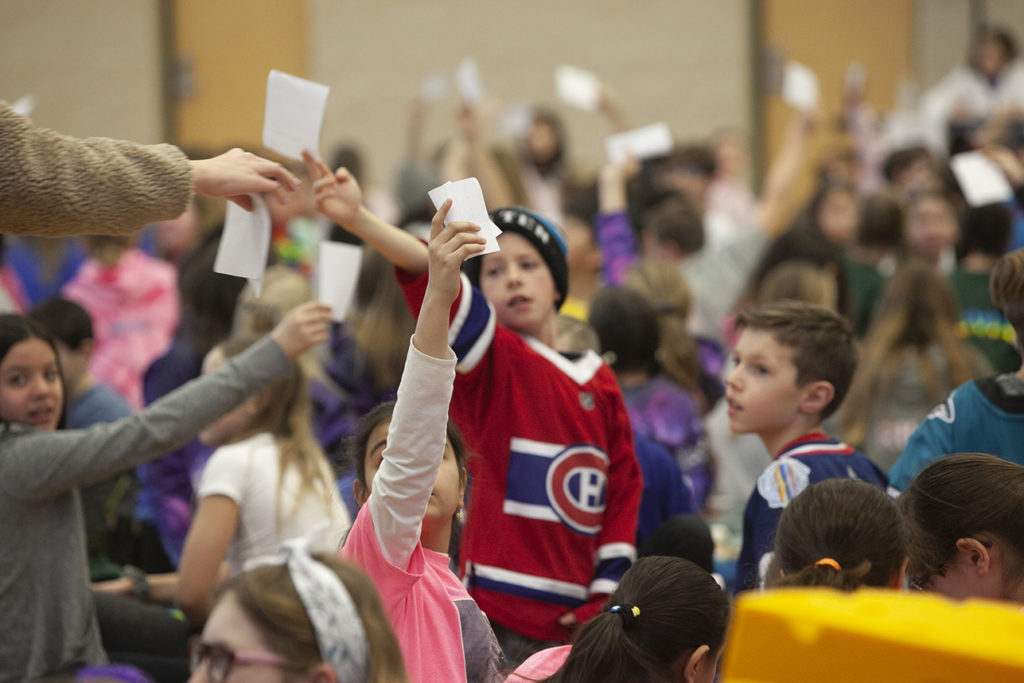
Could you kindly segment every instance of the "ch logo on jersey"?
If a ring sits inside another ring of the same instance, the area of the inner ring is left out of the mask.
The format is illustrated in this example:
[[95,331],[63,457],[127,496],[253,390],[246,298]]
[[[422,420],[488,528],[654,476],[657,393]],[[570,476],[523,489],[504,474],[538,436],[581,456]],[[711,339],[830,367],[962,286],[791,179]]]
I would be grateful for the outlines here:
[[566,446],[513,438],[510,457],[506,493],[503,510],[506,514],[562,523],[583,535],[596,535],[601,529],[606,505],[608,458],[604,452],[592,445],[584,444]]
[[581,533],[592,535],[600,530],[605,507],[605,496],[607,485],[607,455],[588,445],[568,448],[553,461],[549,469],[546,484],[548,498],[556,513],[563,522]]

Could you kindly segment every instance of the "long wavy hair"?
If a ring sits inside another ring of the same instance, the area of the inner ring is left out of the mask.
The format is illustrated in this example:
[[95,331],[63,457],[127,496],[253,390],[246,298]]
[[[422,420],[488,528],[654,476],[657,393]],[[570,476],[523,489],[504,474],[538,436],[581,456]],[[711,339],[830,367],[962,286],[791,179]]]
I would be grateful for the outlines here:
[[[272,435],[278,448],[279,466],[278,491],[283,483],[286,472],[293,470],[299,475],[300,485],[291,510],[277,510],[278,518],[290,515],[306,495],[316,496],[327,510],[330,506],[335,485],[334,473],[313,431],[312,424],[312,401],[306,374],[299,362],[294,360],[289,362],[289,371],[260,392],[257,410],[231,438],[233,443],[261,433],[268,433]],[[226,359],[236,356],[256,342],[260,337],[244,336],[230,339],[216,348],[222,352]]]
[[[876,315],[863,342],[860,361],[842,410],[842,436],[849,444],[860,445],[865,441],[871,418],[878,405],[879,397],[888,395],[901,365],[909,358],[913,359],[926,388],[928,401],[933,404],[940,403],[951,388],[973,378],[970,350],[957,336],[958,309],[953,292],[944,278],[932,266],[912,260],[900,268],[890,281],[882,295]],[[928,349],[934,345],[938,346],[944,361],[944,367],[936,364]]]

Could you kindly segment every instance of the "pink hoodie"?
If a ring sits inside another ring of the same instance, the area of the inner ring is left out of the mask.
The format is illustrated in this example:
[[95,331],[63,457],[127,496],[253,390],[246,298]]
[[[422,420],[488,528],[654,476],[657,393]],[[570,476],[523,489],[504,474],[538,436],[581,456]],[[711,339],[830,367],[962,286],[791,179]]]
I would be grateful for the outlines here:
[[94,347],[89,369],[94,377],[115,389],[137,410],[143,406],[142,389],[142,376],[150,364],[165,352],[176,328],[180,312],[176,269],[170,264],[136,249],[126,250],[114,267],[105,268],[93,259],[88,259],[62,291],[63,296],[82,305],[92,317],[94,332]]

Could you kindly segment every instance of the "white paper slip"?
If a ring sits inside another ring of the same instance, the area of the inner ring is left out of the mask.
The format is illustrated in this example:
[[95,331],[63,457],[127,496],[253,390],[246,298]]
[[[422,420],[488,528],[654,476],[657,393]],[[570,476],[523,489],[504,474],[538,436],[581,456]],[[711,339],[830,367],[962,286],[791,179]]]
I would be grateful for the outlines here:
[[291,159],[301,160],[301,152],[306,148],[316,155],[319,147],[319,139],[329,87],[275,70],[271,70],[267,82],[266,103],[263,136],[264,146]]
[[981,152],[974,151],[954,155],[950,160],[950,165],[969,205],[974,206],[1005,202],[1013,198],[1013,190],[1000,168]]
[[554,74],[557,94],[562,100],[571,105],[587,111],[595,112],[599,109],[600,97],[600,82],[596,75],[591,72],[569,65],[560,65],[555,70]]
[[450,181],[429,191],[428,195],[436,208],[440,207],[448,198],[452,199],[452,205],[445,221],[445,225],[453,221],[460,221],[474,223],[482,229],[480,233],[486,240],[485,250],[480,255],[499,251],[497,237],[502,233],[499,227],[490,219],[479,182],[474,176],[454,182]]
[[448,87],[448,79],[442,74],[433,74],[426,79],[421,85],[420,94],[421,99],[428,103],[438,101],[446,94]]
[[472,58],[465,58],[457,65],[455,79],[458,90],[462,98],[467,102],[471,104],[479,103],[484,97],[484,90],[476,60]]
[[248,278],[254,289],[257,298],[260,296],[263,276],[269,251],[271,232],[271,218],[264,200],[258,195],[250,195],[253,202],[253,211],[249,212],[232,202],[228,202],[224,227],[214,265],[214,271],[223,274]]
[[815,73],[804,65],[797,62],[788,62],[785,67],[782,88],[782,97],[785,102],[796,109],[803,111],[813,110],[817,107],[820,95],[819,81]]
[[30,117],[34,110],[36,105],[36,99],[34,95],[29,94],[19,98],[9,105],[12,111],[24,117]]
[[605,141],[607,156],[612,163],[620,163],[630,156],[638,160],[642,160],[667,155],[674,148],[674,141],[668,125],[664,123],[657,123],[640,128],[627,131],[609,136]]
[[321,241],[318,248],[318,299],[331,307],[333,319],[337,321],[344,320],[354,295],[362,258],[363,250],[358,246],[336,242]]
[[533,124],[534,116],[533,108],[529,104],[523,103],[511,103],[503,109],[496,126],[502,135],[516,139],[521,139],[527,136]]

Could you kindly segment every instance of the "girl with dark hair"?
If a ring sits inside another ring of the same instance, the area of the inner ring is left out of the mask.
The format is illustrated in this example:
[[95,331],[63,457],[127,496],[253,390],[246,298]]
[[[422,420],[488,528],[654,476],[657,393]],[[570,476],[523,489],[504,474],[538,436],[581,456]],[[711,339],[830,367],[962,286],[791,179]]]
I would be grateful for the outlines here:
[[880,488],[858,479],[826,479],[810,486],[793,498],[783,511],[777,529],[773,554],[766,573],[765,588],[818,586],[850,591],[862,586],[899,588],[902,584],[906,555],[906,536],[899,511],[894,501]]
[[27,680],[105,661],[89,581],[82,509],[77,489],[150,459],[185,442],[205,426],[286,371],[288,361],[325,339],[330,310],[322,304],[310,304],[293,311],[269,336],[218,371],[184,387],[134,416],[83,430],[58,430],[63,414],[64,390],[56,348],[49,335],[36,324],[16,315],[0,316],[0,536],[3,540],[0,555],[0,610],[3,633],[20,635],[0,642],[0,680]]
[[595,680],[646,683],[709,683],[714,680],[723,647],[730,609],[727,597],[708,573],[691,562],[680,558],[656,556],[639,559],[625,574],[609,601],[609,609],[593,618],[580,629],[573,644],[543,651],[526,661],[507,681],[514,683],[588,683]]
[[454,383],[456,358],[448,343],[448,313],[461,288],[460,267],[465,259],[484,250],[476,225],[459,222],[443,225],[451,200],[441,207],[433,223],[428,256],[428,282],[395,403],[378,406],[361,421],[351,445],[350,455],[356,466],[355,497],[361,508],[340,554],[363,568],[377,584],[413,681],[500,681],[501,651],[486,618],[450,568],[449,547],[463,509],[467,481],[465,445],[447,418]]
[[[597,333],[605,360],[612,367],[621,388],[634,434],[661,445],[673,455],[676,466],[671,469],[679,474],[676,495],[666,498],[676,500],[676,504],[656,506],[663,512],[672,509],[671,514],[694,512],[704,504],[712,484],[712,474],[701,414],[692,396],[665,371],[664,365],[663,336],[655,308],[641,293],[626,287],[607,287],[597,294],[591,303],[590,324]],[[650,491],[645,487],[638,531],[638,543],[650,535],[669,515],[652,518],[643,513]],[[640,466],[647,480],[652,473],[645,465],[645,457]],[[678,500],[679,496],[690,500],[685,503]]]
[[924,469],[898,499],[907,527],[909,554],[908,574],[912,588],[934,591],[955,599],[975,597],[1024,603],[1024,467],[986,454],[962,454],[943,458]]

